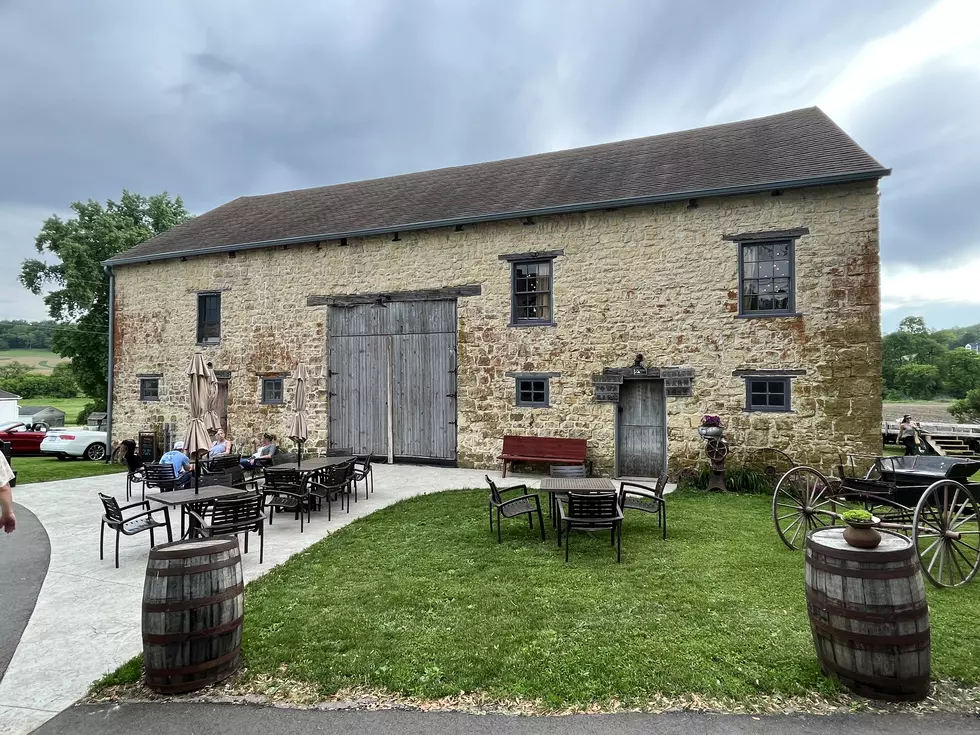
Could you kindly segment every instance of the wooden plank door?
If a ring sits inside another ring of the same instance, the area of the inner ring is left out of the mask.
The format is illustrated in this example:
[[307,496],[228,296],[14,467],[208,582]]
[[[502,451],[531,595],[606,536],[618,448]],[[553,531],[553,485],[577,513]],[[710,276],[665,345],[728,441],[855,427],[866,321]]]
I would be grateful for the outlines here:
[[662,380],[628,379],[621,385],[618,409],[617,442],[617,474],[622,477],[658,477],[666,468],[666,418],[664,384]]
[[218,378],[217,411],[221,427],[225,432],[227,436],[229,432],[228,419],[228,406],[229,384],[228,379]]
[[349,307],[330,307],[328,352],[330,447],[351,447],[358,453],[387,454],[389,398],[387,375],[390,354],[392,376],[390,402],[392,449],[395,457],[417,459],[456,460],[456,305],[454,300],[415,302],[390,302],[383,309],[368,304]]

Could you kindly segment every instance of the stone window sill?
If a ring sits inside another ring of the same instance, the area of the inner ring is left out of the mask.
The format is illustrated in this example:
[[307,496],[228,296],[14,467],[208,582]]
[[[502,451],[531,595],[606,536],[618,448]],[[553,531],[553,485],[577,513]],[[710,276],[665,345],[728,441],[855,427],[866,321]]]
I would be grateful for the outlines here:
[[778,318],[795,317],[801,317],[805,314],[798,312],[762,312],[760,313],[738,314],[733,318],[740,319]]

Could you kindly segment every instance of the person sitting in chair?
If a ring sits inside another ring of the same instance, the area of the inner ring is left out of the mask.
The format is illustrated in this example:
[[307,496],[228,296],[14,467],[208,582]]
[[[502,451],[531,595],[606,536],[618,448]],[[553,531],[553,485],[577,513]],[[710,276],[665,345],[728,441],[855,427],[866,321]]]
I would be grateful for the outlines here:
[[142,469],[144,464],[143,460],[136,451],[136,442],[131,439],[126,439],[121,442],[124,448],[124,461],[127,466],[129,472],[133,473]]
[[239,461],[242,468],[250,470],[259,467],[269,465],[276,450],[275,439],[274,435],[265,432],[262,437],[262,443],[258,450],[252,454],[250,458],[244,458]]
[[209,450],[208,454],[209,458],[213,458],[219,456],[232,454],[232,443],[223,430],[219,428],[215,434],[215,438]]
[[177,479],[175,486],[185,486],[193,479],[193,466],[188,458],[185,449],[184,441],[176,441],[173,446],[173,450],[165,453],[160,459],[160,463],[168,463],[172,465],[174,469],[174,474]]

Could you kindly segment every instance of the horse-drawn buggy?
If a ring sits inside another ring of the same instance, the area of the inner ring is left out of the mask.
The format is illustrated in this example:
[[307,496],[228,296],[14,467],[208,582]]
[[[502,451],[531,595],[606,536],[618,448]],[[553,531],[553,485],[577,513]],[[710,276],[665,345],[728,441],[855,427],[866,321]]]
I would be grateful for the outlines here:
[[938,456],[864,457],[850,455],[840,461],[837,477],[828,478],[815,468],[800,465],[787,471],[776,484],[772,502],[772,514],[779,536],[790,549],[801,548],[811,530],[836,524],[844,510],[862,506],[880,520],[878,528],[910,536],[917,551],[923,573],[930,582],[939,587],[959,587],[970,581],[980,568],[980,484],[967,479],[980,470],[980,461]]

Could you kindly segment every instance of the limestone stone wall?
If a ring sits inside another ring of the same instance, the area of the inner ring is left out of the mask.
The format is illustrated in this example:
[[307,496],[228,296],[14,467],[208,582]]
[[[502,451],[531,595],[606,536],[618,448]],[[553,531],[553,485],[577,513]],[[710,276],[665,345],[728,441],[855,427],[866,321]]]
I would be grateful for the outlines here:
[[[828,466],[838,452],[878,453],[881,411],[877,186],[872,182],[749,196],[703,199],[692,209],[686,202],[538,218],[530,225],[512,221],[401,234],[399,243],[386,236],[250,251],[118,267],[116,273],[114,440],[166,420],[185,426],[187,392],[185,370],[195,349],[197,291],[222,291],[222,342],[202,349],[218,370],[230,370],[229,421],[233,436],[249,444],[263,429],[285,434],[293,383],[287,378],[285,406],[259,406],[260,375],[291,372],[302,359],[313,369],[308,401],[312,445],[326,445],[326,307],[307,307],[307,296],[408,290],[482,283],[482,295],[458,300],[458,453],[460,466],[494,467],[504,433],[587,437],[590,457],[601,472],[614,470],[614,405],[593,402],[591,376],[605,367],[629,365],[638,352],[652,365],[691,365],[696,370],[693,398],[668,398],[668,451],[672,467],[695,462],[703,448],[695,430],[703,413],[721,413],[733,444],[745,447],[774,446],[811,463]],[[738,245],[722,239],[725,234],[809,227],[796,244],[797,317],[737,319]],[[564,249],[554,263],[554,327],[509,328],[510,266],[499,254]],[[744,380],[731,374],[737,369],[805,369],[792,383],[792,413],[746,413]],[[513,371],[561,373],[551,381],[551,408],[516,408]],[[163,374],[160,402],[138,401],[138,374]]]

